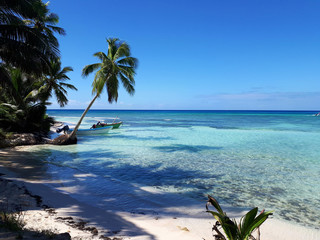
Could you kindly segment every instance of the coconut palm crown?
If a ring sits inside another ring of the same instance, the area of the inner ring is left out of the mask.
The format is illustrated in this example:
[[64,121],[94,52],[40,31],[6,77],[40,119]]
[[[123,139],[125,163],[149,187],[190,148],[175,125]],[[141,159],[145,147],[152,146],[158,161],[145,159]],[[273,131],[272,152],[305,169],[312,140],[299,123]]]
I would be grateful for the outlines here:
[[138,61],[136,58],[130,56],[131,54],[129,45],[125,42],[123,42],[116,38],[107,38],[108,48],[108,53],[100,52],[95,53],[94,56],[99,58],[101,62],[85,66],[81,74],[85,77],[91,73],[97,71],[95,75],[94,80],[92,86],[93,88],[92,93],[100,96],[100,95],[104,88],[107,90],[108,98],[109,103],[116,102],[118,98],[118,94],[119,82],[121,82],[124,87],[129,94],[133,95],[135,91],[134,87],[135,83],[134,77],[136,72],[134,71],[137,67]]
[[69,66],[62,69],[60,60],[59,58],[57,59],[51,59],[50,62],[50,66],[48,75],[45,77],[42,83],[43,85],[39,90],[39,91],[42,95],[44,101],[46,101],[54,94],[60,107],[64,107],[68,102],[67,96],[67,92],[66,88],[72,89],[73,90],[77,90],[77,88],[73,85],[65,82],[71,79],[67,76],[68,71],[69,72],[74,70]]

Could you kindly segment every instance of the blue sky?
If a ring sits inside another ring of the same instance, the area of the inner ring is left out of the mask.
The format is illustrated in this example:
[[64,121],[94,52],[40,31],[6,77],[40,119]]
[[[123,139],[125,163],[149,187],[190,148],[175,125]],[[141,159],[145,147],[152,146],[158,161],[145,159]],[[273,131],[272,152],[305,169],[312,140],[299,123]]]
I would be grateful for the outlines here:
[[[92,109],[157,109],[262,110],[320,110],[320,1],[310,0],[286,0],[255,0],[231,1],[203,0],[192,1],[186,0],[90,0],[52,0],[49,5],[52,12],[57,13],[60,18],[59,26],[66,30],[67,36],[58,36],[63,66],[72,66],[74,71],[69,74],[72,83],[78,88],[77,92],[69,90],[69,100],[68,109],[84,109],[93,97],[91,91],[92,75],[84,79],[81,75],[82,67],[99,61],[91,55],[99,51],[107,52],[106,38],[116,37],[127,42],[131,47],[133,56],[140,59],[136,77],[136,94],[130,97],[121,87],[117,104],[108,104],[106,92],[93,105]],[[59,108],[53,99],[51,108]]]

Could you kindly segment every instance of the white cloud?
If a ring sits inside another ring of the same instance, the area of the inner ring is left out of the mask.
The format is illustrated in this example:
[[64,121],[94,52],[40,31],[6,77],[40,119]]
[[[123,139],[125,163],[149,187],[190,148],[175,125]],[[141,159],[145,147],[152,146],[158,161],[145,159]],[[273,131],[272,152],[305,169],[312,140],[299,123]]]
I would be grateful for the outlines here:
[[[320,109],[320,92],[258,92],[249,91],[251,92],[233,93],[229,93],[206,95],[198,96],[199,99],[211,106],[211,109],[239,109],[248,110],[252,109],[261,110],[265,109],[276,110],[307,110]],[[219,107],[215,108],[214,106]]]

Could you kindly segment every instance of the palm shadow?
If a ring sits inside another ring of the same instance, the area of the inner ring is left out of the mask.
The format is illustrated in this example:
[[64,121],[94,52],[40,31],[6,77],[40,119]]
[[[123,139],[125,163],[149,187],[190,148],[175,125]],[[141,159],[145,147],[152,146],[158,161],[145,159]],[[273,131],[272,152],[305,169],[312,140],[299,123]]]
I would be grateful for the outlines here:
[[163,146],[157,146],[152,148],[159,150],[163,152],[170,152],[168,153],[179,151],[184,151],[192,153],[195,153],[206,150],[219,150],[223,148],[221,147],[214,147],[203,145],[194,145],[176,144],[171,144],[173,145]]
[[[165,188],[169,186],[179,187],[184,186],[191,186],[199,190],[193,192],[200,195],[203,190],[197,182],[192,180],[196,176],[200,174],[196,171],[180,169],[176,167],[164,167],[159,163],[148,166],[140,166],[128,164],[123,164],[120,166],[112,166],[108,172],[110,177],[105,177],[99,169],[108,169],[108,165],[116,163],[115,161],[105,162],[101,162],[99,167],[92,170],[92,176],[74,169],[72,181],[70,176],[64,179],[58,179],[54,180],[53,174],[65,174],[57,161],[57,156],[64,160],[80,157],[75,153],[65,152],[56,148],[51,150],[46,149],[36,152],[9,150],[2,150],[0,157],[0,164],[15,175],[15,182],[20,185],[24,185],[29,189],[32,194],[43,196],[43,202],[61,212],[65,215],[74,217],[81,216],[91,223],[97,223],[97,226],[107,230],[107,234],[111,234],[116,233],[122,235],[134,237],[137,236],[147,236],[151,239],[157,239],[152,234],[146,231],[117,213],[118,212],[125,212],[135,217],[141,215],[147,215],[152,217],[165,216],[177,217],[181,216],[181,212],[171,208],[174,207],[181,207],[182,202],[185,207],[197,205],[200,202],[190,201],[186,201],[185,196],[171,192],[151,191],[140,187],[148,186],[158,188]],[[116,153],[110,153],[110,156],[119,157]],[[73,189],[72,194],[64,189]],[[89,200],[89,204],[85,203],[86,196]],[[85,159],[83,163],[89,163]],[[149,185],[151,179],[153,184]],[[90,185],[85,183],[90,181]]]

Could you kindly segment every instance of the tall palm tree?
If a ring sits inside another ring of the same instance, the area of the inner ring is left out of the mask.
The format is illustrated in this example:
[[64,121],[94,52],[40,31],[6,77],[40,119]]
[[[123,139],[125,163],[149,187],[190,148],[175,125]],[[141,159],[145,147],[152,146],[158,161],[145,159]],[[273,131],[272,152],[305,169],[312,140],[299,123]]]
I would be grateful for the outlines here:
[[[59,56],[58,42],[54,35],[56,33],[64,35],[65,33],[63,29],[55,26],[58,22],[58,16],[49,12],[48,5],[43,3],[42,0],[0,0],[0,112],[0,127],[7,125],[7,130],[28,131],[48,130],[49,124],[51,120],[46,116],[46,107],[48,98],[53,93],[57,96],[59,104],[64,106],[67,102],[65,88],[75,89],[75,86],[62,82],[68,79],[65,73],[72,69],[68,67],[61,70],[61,64],[53,63],[51,59],[57,59]],[[38,91],[42,85],[42,90],[48,91]]]
[[34,4],[34,8],[36,9],[38,13],[36,17],[29,19],[24,20],[24,21],[28,27],[29,26],[38,30],[45,36],[46,36],[48,42],[49,42],[54,46],[58,47],[59,45],[58,41],[54,35],[54,33],[61,34],[59,35],[64,35],[66,34],[64,29],[54,25],[57,25],[59,21],[59,18],[57,14],[51,13],[50,12],[48,8],[49,2],[45,3],[47,4],[41,3],[43,4]]
[[[46,5],[40,0],[0,0],[0,64],[5,63],[18,68],[28,73],[34,73],[40,75],[49,68],[49,58],[56,58],[59,56],[58,43],[47,36],[45,32],[38,28],[27,25],[26,20],[33,20],[40,19],[44,12],[48,12],[49,11]],[[0,76],[3,81],[9,81],[2,66],[0,66]]]
[[135,91],[134,87],[135,83],[134,77],[136,72],[135,71],[137,67],[138,63],[138,59],[131,57],[131,53],[129,45],[125,42],[121,41],[117,38],[107,38],[108,47],[108,51],[106,55],[104,52],[98,52],[94,54],[101,62],[85,66],[82,71],[82,75],[86,77],[92,72],[96,71],[93,83],[92,84],[93,88],[92,92],[94,95],[94,97],[82,115],[79,121],[75,127],[73,131],[69,136],[69,138],[72,142],[76,137],[76,133],[82,121],[86,114],[93,104],[95,100],[99,97],[104,89],[106,89],[108,96],[108,103],[117,102],[118,94],[119,82],[121,82],[126,91],[131,95],[133,95]]
[[69,72],[74,70],[70,67],[65,67],[61,70],[61,63],[60,59],[51,59],[50,63],[49,74],[46,76],[41,84],[43,84],[43,86],[39,88],[39,93],[42,94],[42,99],[43,101],[47,101],[52,96],[53,92],[60,106],[61,107],[65,106],[68,102],[67,96],[67,92],[65,88],[68,88],[74,90],[78,90],[75,86],[71,84],[70,84],[64,82],[71,79],[67,76],[68,71]]

